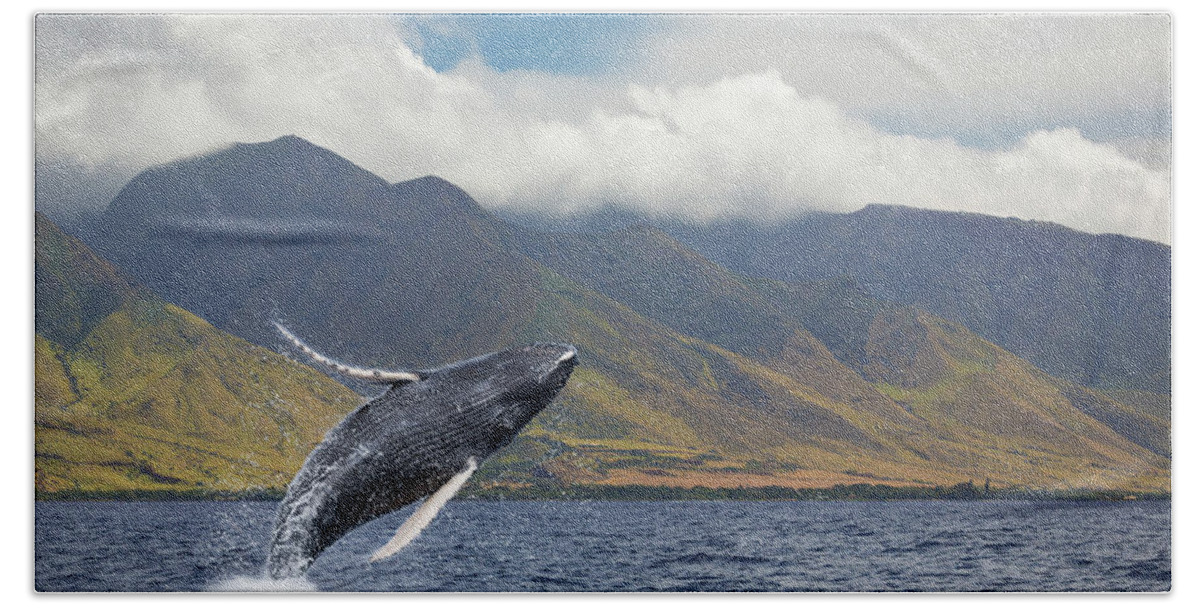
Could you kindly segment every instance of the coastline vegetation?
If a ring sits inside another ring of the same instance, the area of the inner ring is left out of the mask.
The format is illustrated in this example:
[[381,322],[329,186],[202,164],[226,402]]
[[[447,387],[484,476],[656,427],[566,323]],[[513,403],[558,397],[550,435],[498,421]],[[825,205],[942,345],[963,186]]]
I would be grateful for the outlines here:
[[[546,483],[517,486],[498,485],[471,490],[459,496],[460,500],[583,500],[630,501],[729,500],[760,501],[832,501],[957,500],[1044,500],[1088,501],[1171,500],[1170,492],[1134,492],[1117,489],[1086,489],[1052,490],[1024,488],[994,488],[969,481],[949,486],[895,486],[880,484],[840,484],[827,488],[793,488],[777,486],[723,488],[698,487],[686,488],[664,486],[579,484],[565,485]],[[35,500],[44,501],[276,501],[282,499],[285,490],[270,488],[239,491],[187,490],[67,490],[55,492],[35,492]]]

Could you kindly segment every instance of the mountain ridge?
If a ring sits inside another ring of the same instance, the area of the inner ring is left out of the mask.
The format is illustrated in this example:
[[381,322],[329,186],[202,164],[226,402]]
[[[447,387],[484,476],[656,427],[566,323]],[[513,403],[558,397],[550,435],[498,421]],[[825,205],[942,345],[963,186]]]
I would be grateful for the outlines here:
[[712,261],[746,276],[797,282],[851,280],[872,297],[925,309],[962,324],[1053,374],[1093,388],[1170,393],[1171,246],[1120,234],[1091,234],[1050,222],[957,211],[942,211],[873,202],[851,213],[813,211],[767,223],[748,218],[696,222],[667,216],[657,217],[626,208],[610,207],[570,216],[541,217],[525,210],[497,209],[504,219],[535,232],[595,233],[641,224],[656,226]]
[[[387,367],[420,367],[474,355],[518,342],[548,339],[576,342],[583,362],[559,398],[512,446],[482,467],[478,484],[527,484],[546,477],[560,483],[725,485],[747,482],[747,473],[765,485],[830,484],[870,478],[893,484],[951,484],[990,475],[997,483],[1032,487],[1069,486],[1087,478],[1129,488],[1163,488],[1169,474],[1161,457],[1082,418],[1077,431],[1103,435],[1108,445],[1072,442],[1064,448],[1039,438],[1036,458],[1014,453],[994,433],[986,450],[977,455],[959,421],[941,435],[886,393],[895,386],[864,379],[850,362],[841,361],[803,325],[786,288],[772,292],[730,273],[659,229],[628,233],[668,253],[655,258],[629,261],[627,283],[581,273],[587,263],[570,268],[531,256],[521,245],[530,235],[498,220],[460,189],[435,177],[382,186],[350,163],[324,162],[327,151],[291,162],[287,154],[306,154],[309,146],[286,142],[200,157],[183,178],[161,169],[115,199],[104,236],[116,262],[171,300],[200,311],[217,326],[266,347],[280,347],[269,321],[280,319],[320,351],[360,364]],[[314,218],[344,222],[351,230],[347,239],[265,240],[245,231],[229,231],[225,240],[183,240],[160,228],[161,196],[173,196],[181,218],[214,217],[219,232],[269,207],[283,224]],[[653,287],[682,278],[696,278],[689,288],[694,298],[654,299]],[[1033,390],[1041,410],[1066,407],[1071,421],[1079,416],[1040,378]],[[373,210],[322,216],[327,210],[371,203]],[[943,406],[938,396],[900,395],[919,405]],[[610,246],[613,262],[643,246]],[[262,196],[246,204],[247,178]],[[335,204],[342,183],[351,182],[346,203]],[[754,317],[765,329],[738,336]],[[229,159],[253,153],[261,157],[242,165]],[[637,274],[659,262],[658,274]]]
[[709,258],[740,273],[791,282],[851,279],[874,298],[921,308],[955,321],[1039,365],[1049,373],[1092,387],[1170,392],[1171,251],[1166,245],[1117,235],[1091,235],[1050,223],[874,204],[851,214],[815,214],[767,229],[731,222],[702,228],[675,223],[663,229]]
[[[1050,376],[976,336],[962,326],[909,307],[873,301],[865,296],[842,292],[845,305],[829,309],[806,303],[808,286],[739,277],[693,253],[679,258],[703,261],[689,268],[662,269],[683,246],[656,228],[635,227],[589,235],[557,235],[544,242],[534,238],[525,245],[534,257],[676,329],[693,333],[738,351],[738,344],[724,343],[719,331],[702,325],[727,320],[774,335],[786,333],[788,327],[837,328],[842,337],[860,343],[857,351],[843,348],[837,358],[862,376],[861,384],[897,400],[911,414],[913,401],[940,409],[926,410],[921,420],[944,425],[945,434],[965,444],[978,440],[997,444],[1012,431],[993,425],[983,439],[965,431],[998,416],[1017,426],[1022,416],[1055,421],[1026,428],[1026,438],[1050,431],[1041,441],[1046,445],[1067,440],[1052,434],[1061,421],[1069,421],[1078,432],[1112,443],[1108,428],[1079,408],[1082,403],[1112,418],[1120,408],[1114,401],[1097,393]],[[723,285],[717,315],[665,309],[658,303],[666,293],[669,302],[705,303],[705,296],[697,293],[696,284]],[[913,391],[932,391],[953,376],[959,392],[957,398],[973,405],[968,414],[951,411],[947,396],[914,396]],[[1169,423],[1138,421],[1155,429],[1152,433],[1143,428],[1122,435],[1163,455],[1161,444],[1147,445],[1145,434],[1169,436]],[[785,374],[789,370],[775,358],[784,351],[793,355],[805,350],[794,343],[780,352],[742,352]],[[751,319],[764,302],[774,303],[773,318]],[[834,378],[839,375],[827,366],[804,377]],[[1016,395],[1001,387],[1005,383],[1037,387]],[[855,397],[843,392],[861,409],[873,400]],[[867,312],[856,321],[843,315],[846,310]],[[731,303],[756,301],[758,305],[730,309]],[[991,403],[1011,403],[1015,408],[997,410]],[[810,361],[800,362],[797,369],[814,370]],[[1002,371],[1003,380],[989,378]],[[643,259],[651,262],[636,266]]]

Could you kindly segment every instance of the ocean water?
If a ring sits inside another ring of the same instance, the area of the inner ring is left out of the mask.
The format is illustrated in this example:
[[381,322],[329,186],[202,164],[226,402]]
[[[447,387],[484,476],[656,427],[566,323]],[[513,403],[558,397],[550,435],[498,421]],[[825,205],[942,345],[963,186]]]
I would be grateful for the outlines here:
[[1171,584],[1170,502],[964,501],[831,502],[665,502],[477,501],[452,501],[418,540],[391,559],[371,565],[367,559],[411,512],[412,506],[353,531],[319,557],[305,580],[274,588],[261,578],[276,502],[38,502],[35,509],[35,588],[41,591],[215,591],[238,590],[568,592],[593,591],[645,592],[724,591],[1169,591]]

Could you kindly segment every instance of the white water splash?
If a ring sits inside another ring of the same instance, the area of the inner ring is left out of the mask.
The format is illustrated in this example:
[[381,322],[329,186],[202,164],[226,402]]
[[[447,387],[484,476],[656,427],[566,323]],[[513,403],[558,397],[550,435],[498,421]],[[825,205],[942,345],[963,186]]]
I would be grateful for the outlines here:
[[252,592],[275,593],[305,593],[321,591],[318,587],[306,578],[302,577],[279,579],[275,579],[265,576],[236,576],[231,578],[211,583],[207,586],[206,591],[215,592]]

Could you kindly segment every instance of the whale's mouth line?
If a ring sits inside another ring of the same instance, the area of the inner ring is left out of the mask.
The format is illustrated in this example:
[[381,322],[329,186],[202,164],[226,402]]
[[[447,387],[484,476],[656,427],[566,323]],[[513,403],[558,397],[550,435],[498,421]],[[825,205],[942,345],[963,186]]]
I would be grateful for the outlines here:
[[577,350],[573,347],[569,347],[567,351],[557,359],[554,363],[556,367],[567,361],[568,361],[577,356]]
[[573,346],[565,346],[565,352],[546,367],[543,372],[538,375],[537,380],[539,384],[544,383],[548,377],[562,369],[564,365],[569,363],[574,364],[574,360],[577,356],[577,349]]

